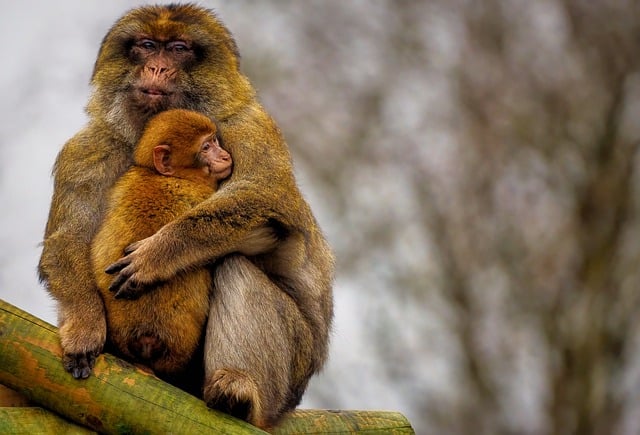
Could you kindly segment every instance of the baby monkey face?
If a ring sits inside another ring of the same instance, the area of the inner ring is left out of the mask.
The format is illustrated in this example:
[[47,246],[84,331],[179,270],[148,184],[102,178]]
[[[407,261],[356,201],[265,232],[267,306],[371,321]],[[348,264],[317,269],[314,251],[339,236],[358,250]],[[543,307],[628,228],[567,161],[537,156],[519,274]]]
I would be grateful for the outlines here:
[[227,178],[232,173],[232,162],[231,155],[221,147],[218,139],[216,135],[212,133],[201,138],[200,143],[200,149],[196,156],[196,159],[202,167],[205,172],[217,181]]

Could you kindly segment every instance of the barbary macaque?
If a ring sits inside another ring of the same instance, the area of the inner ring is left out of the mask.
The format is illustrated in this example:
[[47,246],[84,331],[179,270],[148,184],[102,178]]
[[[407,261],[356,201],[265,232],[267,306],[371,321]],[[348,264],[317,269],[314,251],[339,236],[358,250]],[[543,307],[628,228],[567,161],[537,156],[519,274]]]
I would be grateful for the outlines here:
[[[175,219],[216,192],[218,182],[230,176],[232,169],[232,157],[221,147],[217,129],[213,121],[201,113],[178,109],[172,109],[158,114],[149,121],[134,151],[134,166],[119,179],[111,190],[104,220],[92,243],[92,257],[97,285],[105,305],[107,325],[107,339],[114,352],[128,359],[145,364],[157,374],[179,384],[179,379],[188,377],[186,371],[198,364],[189,364],[195,356],[209,311],[209,299],[213,284],[209,269],[202,267],[178,274],[151,291],[140,294],[121,295],[140,298],[134,301],[123,299],[109,290],[113,278],[104,271],[110,264],[119,259],[130,244],[152,235],[164,225]],[[181,386],[189,390],[189,383]]]
[[[108,337],[105,306],[96,282],[91,259],[91,244],[105,217],[109,189],[132,166],[134,149],[149,118],[173,107],[194,110],[217,120],[226,149],[233,157],[233,172],[218,191],[150,236],[129,246],[125,256],[107,268],[115,276],[109,288],[123,298],[139,297],[182,273],[214,264],[214,283],[205,333],[203,398],[208,404],[268,429],[299,403],[310,377],[321,369],[326,360],[333,309],[332,288],[334,269],[333,255],[309,207],[296,184],[289,150],[277,125],[260,104],[248,79],[240,72],[237,46],[229,31],[210,10],[191,4],[173,4],[164,6],[144,6],[130,11],[115,23],[102,41],[91,80],[92,92],[87,108],[89,123],[63,146],[54,166],[54,190],[38,275],[58,304],[60,338],[65,369],[77,378],[87,378]],[[241,254],[244,247],[267,229],[278,238],[275,246],[249,256]]]

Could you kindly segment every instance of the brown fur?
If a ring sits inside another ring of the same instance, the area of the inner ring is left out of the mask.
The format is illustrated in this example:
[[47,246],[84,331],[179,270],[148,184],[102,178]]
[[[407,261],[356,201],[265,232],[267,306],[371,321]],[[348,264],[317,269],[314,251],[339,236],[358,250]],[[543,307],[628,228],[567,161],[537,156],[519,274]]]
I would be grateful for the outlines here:
[[[130,166],[133,146],[142,133],[142,127],[152,114],[173,107],[190,108],[217,119],[226,146],[234,160],[233,173],[218,192],[134,247],[131,253],[113,265],[115,290],[127,293],[130,289],[146,290],[185,271],[218,260],[214,291],[207,328],[205,400],[211,405],[220,406],[219,398],[250,397],[249,413],[241,416],[264,427],[276,424],[280,417],[298,404],[311,375],[320,370],[326,358],[332,313],[333,256],[308,206],[295,183],[289,152],[278,127],[258,102],[250,82],[239,71],[236,45],[227,29],[208,10],[192,5],[139,7],[124,16],[112,28],[103,41],[92,78],[93,93],[88,106],[89,125],[66,144],[56,161],[54,193],[40,266],[40,276],[59,303],[61,340],[66,368],[79,377],[89,376],[93,358],[101,351],[106,335],[105,309],[93,278],[89,247],[104,214],[107,190]],[[184,40],[193,47],[186,59],[166,51],[145,57],[126,49],[144,36],[159,41]],[[256,384],[257,400],[245,382],[220,382],[219,369],[229,373],[244,373]],[[262,254],[267,244],[255,233],[273,227],[280,235],[275,251]],[[226,257],[250,245],[255,249],[249,262],[246,257]],[[139,91],[148,90],[151,83],[164,93],[158,99]],[[227,312],[222,301],[232,300],[239,309]],[[262,336],[262,330],[279,335]],[[234,288],[242,295],[235,299]]]
[[[219,173],[206,173],[195,166],[203,135],[216,135],[216,126],[203,114],[181,110],[171,110],[160,113],[149,122],[135,152],[135,165],[121,177],[110,192],[105,219],[92,244],[92,256],[97,284],[106,308],[107,336],[117,353],[148,366],[161,376],[175,377],[188,368],[198,346],[208,313],[209,297],[212,281],[208,269],[200,268],[181,273],[151,291],[140,295],[136,301],[120,299],[108,289],[113,279],[104,269],[119,258],[129,244],[152,235],[165,224],[175,219],[214,193],[220,178]],[[170,143],[171,154],[167,161],[175,174],[171,177],[160,175],[163,169],[154,165],[154,147]]]

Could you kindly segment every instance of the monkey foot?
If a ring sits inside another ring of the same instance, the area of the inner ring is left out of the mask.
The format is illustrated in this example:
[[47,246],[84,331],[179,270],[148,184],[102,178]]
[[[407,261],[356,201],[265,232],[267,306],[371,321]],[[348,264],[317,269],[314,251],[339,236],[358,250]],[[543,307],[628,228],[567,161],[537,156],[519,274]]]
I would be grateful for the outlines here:
[[75,379],[85,379],[89,377],[94,366],[96,357],[99,355],[100,351],[91,351],[84,353],[67,353],[63,355],[63,365],[66,371],[72,374]]
[[205,383],[203,395],[204,399],[208,406],[247,421],[256,426],[264,427],[261,416],[260,403],[257,386],[253,379],[242,371],[231,369],[218,369],[209,376]]

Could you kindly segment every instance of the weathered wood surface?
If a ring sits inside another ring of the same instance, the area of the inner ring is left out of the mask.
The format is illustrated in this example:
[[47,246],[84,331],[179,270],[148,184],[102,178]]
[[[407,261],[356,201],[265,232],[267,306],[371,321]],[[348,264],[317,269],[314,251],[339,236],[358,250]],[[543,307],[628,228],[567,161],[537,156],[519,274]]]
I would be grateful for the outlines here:
[[32,406],[28,399],[24,395],[1,384],[0,385],[0,407],[27,407]]
[[[0,300],[0,383],[19,392],[35,403],[80,425],[102,433],[204,433],[237,434],[265,433],[251,425],[227,415],[207,408],[204,402],[109,354],[98,357],[92,376],[85,380],[76,380],[64,371],[61,362],[61,351],[55,327],[5,302]],[[287,417],[283,423],[275,429],[276,433],[414,433],[405,416],[395,412],[298,410]]]
[[277,434],[329,434],[346,433],[369,434],[413,434],[414,432],[409,422],[401,413],[389,411],[349,411],[342,410],[338,411],[298,409],[287,418],[273,431]]
[[49,411],[38,407],[0,407],[0,434],[22,434],[26,435],[45,434],[86,435],[97,433],[83,427],[73,424]]

